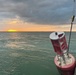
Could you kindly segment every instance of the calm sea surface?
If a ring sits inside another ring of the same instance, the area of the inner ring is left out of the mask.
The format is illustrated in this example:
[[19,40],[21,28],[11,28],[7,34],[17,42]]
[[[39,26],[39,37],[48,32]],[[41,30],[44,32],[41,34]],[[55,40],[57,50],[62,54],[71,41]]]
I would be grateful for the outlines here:
[[[51,32],[50,33],[48,32],[41,33],[43,32],[38,33],[34,32],[35,33],[13,33],[1,32],[0,35],[0,75],[59,75],[59,74],[55,66],[53,61],[56,54],[54,53],[52,45],[50,41],[49,36]],[[76,33],[73,32],[72,35],[70,47],[70,51],[76,58]],[[66,36],[68,42],[68,39],[69,33],[66,33]]]

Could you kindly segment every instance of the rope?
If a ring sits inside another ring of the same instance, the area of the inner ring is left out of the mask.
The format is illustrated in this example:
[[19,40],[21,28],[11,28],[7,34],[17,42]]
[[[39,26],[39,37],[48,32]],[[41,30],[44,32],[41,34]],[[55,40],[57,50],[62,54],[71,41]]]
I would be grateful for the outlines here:
[[68,48],[67,52],[69,52],[70,44],[71,36],[73,24],[75,17],[75,0],[74,0],[74,4],[73,11],[73,15],[71,23],[70,31],[68,44]]

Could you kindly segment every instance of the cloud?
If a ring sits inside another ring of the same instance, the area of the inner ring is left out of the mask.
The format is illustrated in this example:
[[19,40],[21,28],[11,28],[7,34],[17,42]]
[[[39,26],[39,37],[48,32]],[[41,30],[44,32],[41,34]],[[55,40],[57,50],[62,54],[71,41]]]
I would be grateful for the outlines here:
[[2,15],[1,18],[14,18],[15,16],[19,16],[23,21],[28,22],[36,23],[41,24],[61,24],[59,25],[63,24],[67,24],[70,23],[70,19],[72,15],[72,12],[73,4],[72,0],[6,0],[8,1],[4,0],[0,0],[0,15]]

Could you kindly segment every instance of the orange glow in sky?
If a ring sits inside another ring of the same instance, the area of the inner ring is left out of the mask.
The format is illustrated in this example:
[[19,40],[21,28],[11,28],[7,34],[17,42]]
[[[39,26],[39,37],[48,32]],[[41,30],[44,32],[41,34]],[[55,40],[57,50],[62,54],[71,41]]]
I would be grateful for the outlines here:
[[[69,30],[70,26],[71,25],[45,25],[32,23],[28,22],[24,22],[21,20],[17,18],[15,19],[11,19],[1,22],[4,26],[5,24],[4,29],[0,30],[3,31],[15,32],[18,31],[69,31],[70,29]],[[73,27],[73,31],[76,31],[76,27]]]

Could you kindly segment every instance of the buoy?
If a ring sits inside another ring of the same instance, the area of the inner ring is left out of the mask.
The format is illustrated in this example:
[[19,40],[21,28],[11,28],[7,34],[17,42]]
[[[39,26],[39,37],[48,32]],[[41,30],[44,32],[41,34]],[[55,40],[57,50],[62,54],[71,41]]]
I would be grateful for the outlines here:
[[75,69],[75,60],[74,56],[67,51],[68,47],[65,36],[65,33],[63,32],[54,32],[50,34],[50,39],[52,43],[54,50],[57,54],[54,59],[54,62],[58,70],[61,75],[74,75]]
[[71,58],[67,59],[66,64],[62,61],[60,62],[63,64],[59,64],[61,63],[58,61],[57,55],[54,60],[56,66],[58,70],[61,75],[74,75],[75,69],[75,59],[72,54],[69,54],[69,57]]

